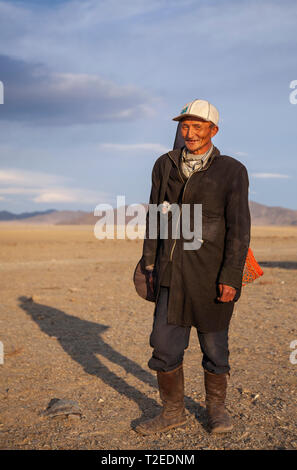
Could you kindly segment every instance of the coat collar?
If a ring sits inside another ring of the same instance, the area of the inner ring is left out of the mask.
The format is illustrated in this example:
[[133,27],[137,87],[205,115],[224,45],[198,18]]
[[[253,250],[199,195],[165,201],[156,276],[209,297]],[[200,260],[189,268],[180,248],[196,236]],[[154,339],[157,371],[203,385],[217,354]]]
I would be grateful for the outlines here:
[[[167,154],[172,161],[173,159],[173,161],[177,167],[179,167],[180,157],[181,159],[182,148],[180,148],[168,152]],[[208,169],[215,157],[220,155],[220,151],[214,146],[210,156],[205,166],[201,171]]]

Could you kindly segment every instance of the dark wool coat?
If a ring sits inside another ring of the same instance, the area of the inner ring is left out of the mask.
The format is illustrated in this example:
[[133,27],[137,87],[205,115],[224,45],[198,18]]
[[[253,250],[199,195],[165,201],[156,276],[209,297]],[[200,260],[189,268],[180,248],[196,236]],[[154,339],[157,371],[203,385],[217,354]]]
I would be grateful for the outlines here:
[[[234,307],[234,302],[240,299],[243,269],[250,241],[250,215],[248,201],[248,188],[249,184],[247,170],[241,162],[229,156],[221,155],[215,146],[204,169],[192,173],[187,180],[180,168],[181,148],[171,151],[159,157],[155,162],[152,173],[152,184],[149,204],[159,205],[165,200],[172,204],[189,204],[192,209],[194,204],[202,204],[202,244],[199,249],[184,250],[184,240],[180,229],[180,239],[172,237],[173,228],[170,222],[171,212],[168,218],[169,222],[168,239],[163,239],[159,236],[155,239],[148,238],[150,221],[148,212],[146,222],[146,236],[144,240],[142,261],[144,266],[154,264],[154,289],[157,303],[161,285],[170,285],[168,304],[168,323],[184,326],[196,326],[200,332],[210,332],[219,331],[228,327]],[[226,284],[235,288],[237,292],[234,301],[225,303],[215,300],[219,294],[218,283]],[[191,209],[191,226],[193,230],[193,213]],[[181,223],[183,212],[177,224]]]

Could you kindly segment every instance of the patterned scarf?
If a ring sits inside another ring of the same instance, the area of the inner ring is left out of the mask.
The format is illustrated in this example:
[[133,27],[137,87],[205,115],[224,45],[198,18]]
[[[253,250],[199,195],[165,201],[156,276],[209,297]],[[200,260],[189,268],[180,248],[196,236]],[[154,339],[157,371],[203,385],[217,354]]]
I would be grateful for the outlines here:
[[212,152],[213,148],[213,143],[210,148],[205,153],[200,155],[196,155],[192,154],[187,151],[186,147],[183,148],[181,156],[181,168],[184,174],[187,178],[190,176],[193,171],[198,170],[198,171],[202,169],[206,164]]

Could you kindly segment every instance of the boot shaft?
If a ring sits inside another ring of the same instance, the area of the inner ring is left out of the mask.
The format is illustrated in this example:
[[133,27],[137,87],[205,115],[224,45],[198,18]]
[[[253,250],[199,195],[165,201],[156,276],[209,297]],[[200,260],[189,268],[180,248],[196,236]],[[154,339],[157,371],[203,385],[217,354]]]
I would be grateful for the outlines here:
[[225,403],[227,387],[227,374],[214,374],[204,370],[204,374],[206,397],[206,408],[208,416],[208,420],[210,428],[212,433],[218,433],[231,431],[233,427],[228,413],[225,407]]
[[217,374],[211,373],[204,369],[204,378],[206,397],[206,404],[213,403],[219,403],[224,404],[226,399],[227,385],[227,374]]
[[181,365],[172,371],[167,372],[157,371],[157,377],[161,401],[164,403],[172,403],[183,402],[184,398],[184,380],[183,365]]

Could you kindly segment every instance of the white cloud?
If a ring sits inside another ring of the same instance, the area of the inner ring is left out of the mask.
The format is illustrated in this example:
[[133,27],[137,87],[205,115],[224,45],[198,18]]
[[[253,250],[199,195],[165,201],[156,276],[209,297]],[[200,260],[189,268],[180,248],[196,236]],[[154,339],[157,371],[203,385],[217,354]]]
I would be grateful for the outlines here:
[[36,194],[40,193],[41,189],[39,188],[28,188],[12,186],[13,187],[5,187],[0,188],[0,194],[13,195],[29,195]]
[[240,157],[244,157],[248,156],[248,153],[239,151],[235,152],[234,153],[234,154]]
[[273,173],[251,173],[251,176],[255,178],[262,178],[266,179],[273,178],[290,178],[290,176],[288,175]]
[[168,151],[168,148],[158,143],[147,143],[127,144],[105,143],[103,143],[99,146],[102,148],[108,150],[123,152],[141,152],[146,151],[160,153],[164,153]]
[[73,193],[65,191],[64,192],[57,190],[56,192],[54,191],[46,191],[33,198],[33,201],[39,203],[48,203],[75,202],[78,200],[77,199]]
[[0,169],[0,184],[18,184],[33,187],[41,187],[44,185],[51,185],[65,182],[70,180],[70,178],[58,175],[55,175],[42,172],[19,169],[10,168],[8,169]]
[[61,188],[54,188],[50,190],[43,190],[32,200],[36,203],[74,203],[93,204],[95,205],[103,201],[105,202],[107,198],[107,194],[102,192],[76,188],[72,189],[72,188],[67,189]]
[[[67,187],[67,183],[74,182],[69,178],[65,178],[58,175],[48,174],[35,171],[11,169],[0,170],[0,184],[1,182],[0,194],[10,196],[26,196],[32,201],[36,203],[68,203],[91,204],[95,205],[101,202],[107,202],[111,200],[111,196],[107,193],[102,191],[98,191],[77,187]],[[3,199],[2,195],[0,198]]]
[[1,78],[5,87],[5,105],[1,108],[0,119],[8,121],[17,121],[37,124],[60,125],[83,124],[107,121],[124,121],[153,116],[155,111],[152,105],[153,100],[145,90],[133,85],[120,85],[99,75],[82,73],[63,73],[53,72],[43,65],[12,58],[4,55],[0,55],[0,62]]

